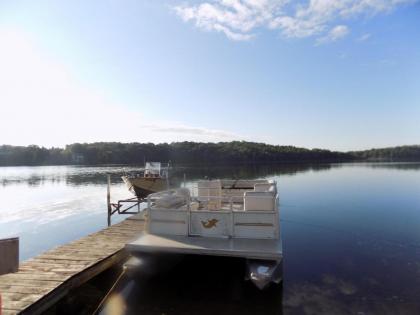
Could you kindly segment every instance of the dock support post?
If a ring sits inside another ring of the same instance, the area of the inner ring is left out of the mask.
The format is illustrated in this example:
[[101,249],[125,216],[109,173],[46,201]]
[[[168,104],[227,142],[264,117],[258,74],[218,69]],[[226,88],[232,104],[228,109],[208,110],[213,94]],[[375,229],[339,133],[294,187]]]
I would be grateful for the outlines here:
[[112,210],[111,206],[110,193],[111,179],[109,173],[107,176],[107,220],[108,228],[111,224],[111,214]]
[[[19,237],[14,238],[0,239],[0,275],[10,273],[17,272],[19,267]],[[1,314],[1,308],[0,311]]]

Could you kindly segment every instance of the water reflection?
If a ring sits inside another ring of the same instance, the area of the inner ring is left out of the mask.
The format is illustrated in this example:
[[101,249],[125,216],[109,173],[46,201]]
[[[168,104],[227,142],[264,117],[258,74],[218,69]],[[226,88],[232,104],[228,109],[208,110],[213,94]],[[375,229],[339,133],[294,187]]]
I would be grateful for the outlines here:
[[376,169],[392,169],[399,170],[416,171],[420,171],[420,167],[418,162],[406,163],[401,162],[399,163],[395,163],[390,162],[386,163],[363,163],[363,165]]
[[[172,185],[181,185],[185,174],[188,182],[203,178],[269,178],[278,180],[280,196],[281,231],[284,250],[284,282],[281,308],[285,314],[420,314],[420,203],[420,163],[364,163],[360,164],[311,164],[254,165],[227,167],[178,167],[173,170]],[[105,196],[106,174],[112,174],[112,194],[114,198],[126,198],[129,194],[119,178],[125,172],[136,171],[136,166],[86,167],[22,167],[0,168],[0,237],[17,235],[21,237],[21,258],[26,259],[54,246],[80,237],[106,226],[106,203]],[[142,291],[144,304],[144,313],[156,314],[154,308],[159,301],[159,292],[167,286],[172,289],[163,293],[175,309],[165,308],[165,312],[174,313],[178,306],[176,298],[171,299],[170,292],[186,292],[200,281],[198,277],[187,286],[182,283],[162,281],[153,294]],[[206,301],[206,312],[211,313],[219,312],[224,299],[216,294],[214,307]],[[179,307],[180,311],[189,303],[187,295]],[[270,307],[253,311],[261,313],[270,313]],[[203,290],[210,295],[220,289]]]
[[[295,175],[301,173],[316,172],[347,167],[354,167],[358,168],[362,167],[376,169],[388,169],[414,171],[420,171],[420,167],[419,163],[353,163],[331,164],[327,163],[321,164],[298,164],[288,163],[286,164],[256,164],[229,166],[176,166],[172,168],[171,173],[172,181],[176,184],[182,182],[185,174],[187,180],[196,180],[204,178],[261,178],[285,175]],[[113,183],[120,183],[122,175],[138,170],[142,166],[106,166],[102,167],[64,166],[53,166],[51,167],[5,167],[1,168],[0,177],[0,182],[2,186],[17,184],[23,184],[31,186],[39,186],[49,183],[59,183],[63,182],[67,185],[90,185],[96,184],[100,185],[105,184],[107,180],[106,175],[109,174]]]
[[272,286],[269,290],[259,291],[250,281],[245,281],[244,259],[189,255],[185,257],[168,270],[149,278],[139,277],[134,277],[135,287],[123,298],[126,310],[125,314],[207,314],[211,315],[218,314],[231,314],[246,315],[257,314],[278,315],[282,314],[282,285]]
[[[17,184],[24,184],[30,186],[40,186],[49,183],[59,183],[63,182],[67,185],[91,185],[96,184],[101,185],[107,182],[107,174],[111,175],[112,184],[121,182],[121,176],[127,173],[134,172],[140,168],[140,166],[120,166],[98,167],[66,166],[56,166],[54,167],[9,167],[1,168],[0,177],[0,182],[2,186]],[[251,165],[228,166],[180,166],[171,168],[171,178],[174,183],[178,184],[183,181],[185,175],[188,181],[206,178],[263,178],[268,176],[291,175],[313,171],[324,171],[333,168],[341,167],[341,164],[279,164],[249,164]]]
[[[407,248],[396,245],[392,245],[376,240],[349,237],[335,232],[316,229],[289,231],[296,228],[284,224],[284,234],[289,236],[284,241],[288,248],[285,252],[285,288],[283,304],[285,314],[419,314],[420,308],[418,297],[420,293],[419,280],[420,271],[418,261],[420,254],[418,249]],[[303,233],[303,236],[294,238],[294,233]]]

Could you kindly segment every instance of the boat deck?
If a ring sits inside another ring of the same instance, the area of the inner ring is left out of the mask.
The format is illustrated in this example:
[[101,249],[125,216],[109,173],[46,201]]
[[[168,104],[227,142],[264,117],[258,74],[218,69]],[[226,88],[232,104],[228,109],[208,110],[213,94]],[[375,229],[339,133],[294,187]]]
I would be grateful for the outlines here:
[[100,273],[114,265],[123,261],[128,257],[128,253],[124,250],[124,245],[137,237],[144,227],[144,220],[133,216],[117,224],[72,242],[53,249],[20,264],[18,272],[0,276],[0,292],[2,303],[0,314],[4,315],[19,314],[40,314],[46,310],[63,297],[71,290],[77,288],[81,285]]
[[132,242],[126,245],[127,250],[135,255],[147,252],[155,252],[179,254],[191,254],[236,257],[240,257],[252,259],[277,260],[282,260],[282,243],[280,239],[252,239],[230,238],[195,237],[179,236],[167,236],[150,234],[143,232],[139,238]]

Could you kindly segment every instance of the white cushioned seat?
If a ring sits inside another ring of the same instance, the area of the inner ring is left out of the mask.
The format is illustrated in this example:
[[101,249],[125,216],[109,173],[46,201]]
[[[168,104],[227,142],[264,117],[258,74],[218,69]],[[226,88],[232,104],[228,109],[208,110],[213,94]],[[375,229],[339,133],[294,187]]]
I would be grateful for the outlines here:
[[274,211],[275,203],[275,199],[276,197],[274,193],[269,191],[265,191],[261,192],[257,191],[252,191],[248,192],[244,192],[244,210],[247,211]]
[[155,193],[153,196],[156,198],[153,208],[174,209],[175,209],[187,204],[187,202],[190,198],[190,193],[188,189],[184,188],[180,188],[180,189],[165,191],[159,193]]
[[273,181],[269,181],[265,183],[258,183],[254,185],[254,191],[257,192],[270,192],[275,193],[277,192],[276,183]]

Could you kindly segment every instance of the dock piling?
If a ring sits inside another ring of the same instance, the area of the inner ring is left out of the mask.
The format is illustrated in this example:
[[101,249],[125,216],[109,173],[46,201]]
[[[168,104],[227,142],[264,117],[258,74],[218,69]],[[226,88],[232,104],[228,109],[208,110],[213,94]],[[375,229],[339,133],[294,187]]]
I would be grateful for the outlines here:
[[6,239],[0,239],[0,275],[10,273],[17,272],[19,265],[19,238],[8,238]]
[[107,216],[107,220],[108,228],[111,224],[111,220],[112,210],[111,203],[110,194],[111,178],[109,174],[107,176],[107,210],[108,214]]

